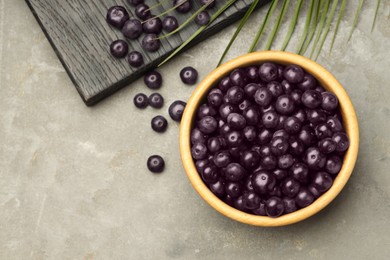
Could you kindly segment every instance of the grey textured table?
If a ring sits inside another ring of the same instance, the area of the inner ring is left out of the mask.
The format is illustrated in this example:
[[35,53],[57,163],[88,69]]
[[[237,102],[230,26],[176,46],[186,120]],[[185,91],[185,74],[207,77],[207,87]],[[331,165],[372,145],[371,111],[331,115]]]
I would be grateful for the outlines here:
[[[343,27],[332,54],[328,54],[329,42],[325,42],[325,48],[318,61],[335,75],[345,87],[356,107],[361,129],[361,148],[356,168],[346,188],[333,203],[317,215],[301,223],[281,228],[258,228],[237,223],[222,216],[206,204],[191,187],[181,165],[178,149],[178,125],[170,121],[169,130],[160,136],[150,129],[150,118],[157,114],[167,115],[167,105],[161,110],[136,110],[132,104],[132,97],[139,92],[151,93],[140,80],[92,108],[86,108],[28,8],[23,0],[0,0],[0,251],[0,259],[257,259],[388,259],[390,252],[390,178],[389,170],[390,142],[390,101],[390,38],[389,1],[383,1],[376,29],[370,34],[371,23],[376,1],[366,1],[364,12],[350,44],[346,46],[346,38],[350,28],[352,15],[358,1],[349,1]],[[203,77],[210,71],[234,29],[234,25],[175,59],[160,70],[164,76],[165,83],[161,91],[168,104],[177,99],[187,100],[193,89],[178,83],[178,70],[185,65],[194,65]],[[229,58],[244,53],[259,21],[264,15],[264,9],[253,17],[230,53]],[[154,152],[166,156],[167,170],[161,175],[153,175],[146,170],[145,163],[147,157]],[[283,40],[281,36],[276,43],[277,48]],[[294,47],[296,36],[290,46]]]

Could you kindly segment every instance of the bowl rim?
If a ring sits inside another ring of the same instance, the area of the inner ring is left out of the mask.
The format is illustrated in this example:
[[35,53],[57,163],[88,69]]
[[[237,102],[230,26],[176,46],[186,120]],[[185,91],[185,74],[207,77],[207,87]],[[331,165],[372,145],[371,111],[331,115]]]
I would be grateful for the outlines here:
[[[357,159],[359,144],[359,132],[358,123],[355,110],[349,97],[344,89],[334,76],[319,64],[303,56],[287,52],[279,51],[263,51],[261,52],[255,52],[238,57],[225,63],[214,70],[200,82],[188,101],[181,121],[180,130],[180,152],[182,161],[186,174],[194,188],[205,201],[216,210],[222,214],[230,218],[243,223],[258,226],[282,226],[292,224],[303,220],[317,213],[329,204],[341,191],[346,184],[351,175]],[[235,68],[244,67],[262,63],[264,62],[273,62],[281,64],[295,64],[300,66],[307,72],[314,76],[321,85],[327,90],[329,90],[338,97],[340,106],[341,113],[346,131],[350,141],[350,146],[344,157],[343,165],[331,188],[307,207],[291,213],[275,218],[254,215],[240,211],[230,206],[214,195],[204,183],[196,169],[190,150],[190,135],[197,108],[203,100],[210,88]]]

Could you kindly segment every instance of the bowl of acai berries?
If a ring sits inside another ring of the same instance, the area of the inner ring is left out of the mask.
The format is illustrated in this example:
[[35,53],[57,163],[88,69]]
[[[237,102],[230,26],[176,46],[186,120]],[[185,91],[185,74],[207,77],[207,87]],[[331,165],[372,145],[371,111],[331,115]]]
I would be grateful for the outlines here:
[[341,85],[334,76],[317,63],[300,55],[276,51],[268,51],[248,54],[232,60],[218,67],[199,84],[189,100],[183,115],[180,128],[180,151],[185,171],[193,187],[208,204],[224,215],[237,221],[257,226],[283,226],[301,221],[315,214],[328,205],[343,189],[351,175],[357,158],[359,142],[359,132],[356,114],[350,99]]

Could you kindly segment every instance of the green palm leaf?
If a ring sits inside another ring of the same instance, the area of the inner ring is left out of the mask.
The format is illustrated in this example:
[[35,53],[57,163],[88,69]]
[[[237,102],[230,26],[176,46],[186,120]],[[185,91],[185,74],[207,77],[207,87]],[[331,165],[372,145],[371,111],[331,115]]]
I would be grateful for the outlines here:
[[290,0],[285,0],[276,22],[265,46],[265,50],[269,50],[271,47],[274,39],[280,27],[282,21],[287,9],[287,7],[289,4]]

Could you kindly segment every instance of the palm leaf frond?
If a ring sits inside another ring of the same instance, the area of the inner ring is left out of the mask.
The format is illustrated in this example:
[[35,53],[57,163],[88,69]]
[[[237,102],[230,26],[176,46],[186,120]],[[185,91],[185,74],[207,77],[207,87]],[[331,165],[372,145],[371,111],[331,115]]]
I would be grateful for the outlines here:
[[281,48],[281,50],[285,50],[291,38],[296,27],[296,26],[300,12],[302,6],[303,0],[298,0],[298,3],[295,9],[293,17],[291,22],[286,36]]
[[358,20],[358,19],[360,15],[364,0],[360,0],[357,11],[356,11],[352,27],[348,38],[348,42],[349,42],[356,27]]
[[269,50],[271,47],[274,39],[279,29],[282,22],[284,16],[287,10],[287,6],[289,5],[290,0],[285,0],[276,22],[266,44],[265,49],[265,50]]
[[341,20],[342,17],[344,12],[347,1],[348,0],[343,0],[339,11],[339,14],[334,31],[334,32],[330,49],[330,53],[332,51],[334,44],[338,31]]
[[303,32],[300,38],[297,49],[296,50],[297,53],[300,53],[304,43],[307,37],[310,25],[312,14],[313,16],[314,8],[314,2],[316,2],[316,0],[311,0],[310,5],[307,12],[306,17],[306,19]]

